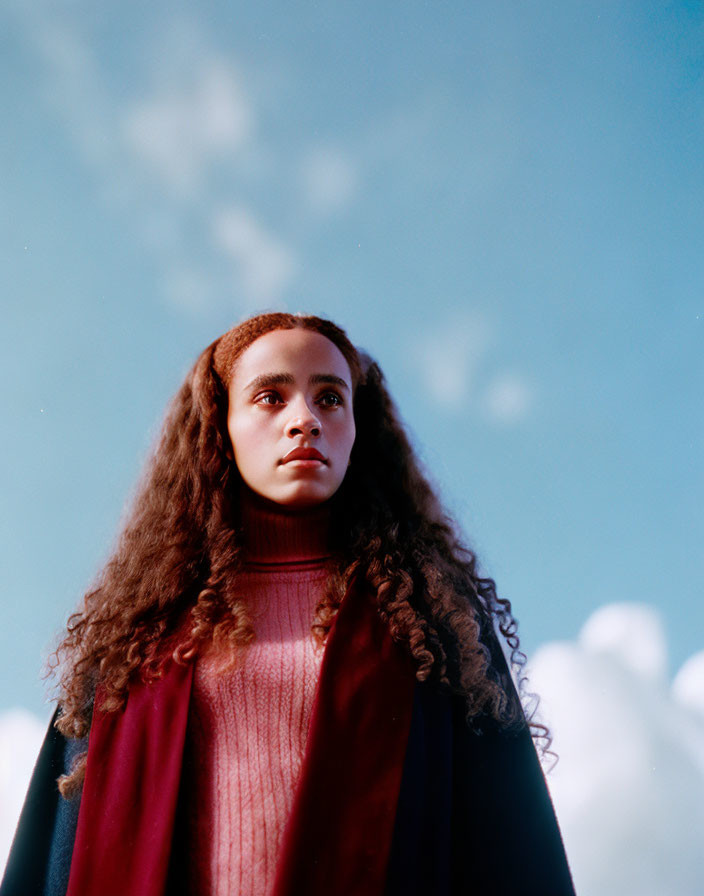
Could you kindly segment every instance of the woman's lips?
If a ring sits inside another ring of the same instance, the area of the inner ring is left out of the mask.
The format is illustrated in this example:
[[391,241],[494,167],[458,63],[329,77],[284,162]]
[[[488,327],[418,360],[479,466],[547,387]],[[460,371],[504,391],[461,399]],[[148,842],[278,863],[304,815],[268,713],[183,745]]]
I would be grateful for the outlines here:
[[285,455],[280,463],[288,463],[292,461],[316,462],[317,463],[327,464],[327,460],[320,452],[313,448],[297,447]]

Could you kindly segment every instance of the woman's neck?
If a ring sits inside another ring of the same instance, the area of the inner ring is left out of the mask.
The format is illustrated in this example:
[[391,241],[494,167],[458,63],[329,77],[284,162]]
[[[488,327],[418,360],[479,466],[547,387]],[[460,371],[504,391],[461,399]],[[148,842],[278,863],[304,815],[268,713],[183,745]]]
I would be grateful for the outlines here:
[[310,507],[293,508],[273,502],[257,494],[243,484],[240,491],[240,519],[244,542],[244,562],[259,563],[289,563],[303,561],[323,560],[330,556],[330,532],[331,514],[328,502]]

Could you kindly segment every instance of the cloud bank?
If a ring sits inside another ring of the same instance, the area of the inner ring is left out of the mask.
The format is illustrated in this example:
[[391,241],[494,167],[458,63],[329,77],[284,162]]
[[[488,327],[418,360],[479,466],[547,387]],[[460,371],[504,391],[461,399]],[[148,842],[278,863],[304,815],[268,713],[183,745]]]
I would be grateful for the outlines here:
[[704,651],[695,655],[681,668],[670,687],[666,679],[666,646],[661,619],[654,609],[638,604],[614,604],[600,609],[586,622],[576,642],[547,644],[533,656],[529,683],[541,696],[541,717],[550,724],[560,761],[548,778],[579,896],[693,896],[704,892],[704,864],[700,856],[704,818]]

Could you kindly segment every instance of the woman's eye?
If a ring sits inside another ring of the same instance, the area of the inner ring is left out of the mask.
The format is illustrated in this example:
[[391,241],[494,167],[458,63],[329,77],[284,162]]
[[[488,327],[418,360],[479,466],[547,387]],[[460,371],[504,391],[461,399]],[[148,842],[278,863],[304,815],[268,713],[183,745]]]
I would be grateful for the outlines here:
[[281,397],[278,393],[274,392],[268,392],[262,394],[256,398],[256,402],[264,405],[271,406],[278,404],[282,401]]
[[332,407],[341,405],[344,403],[338,393],[330,392],[328,393],[324,393],[318,400],[319,404],[325,407]]

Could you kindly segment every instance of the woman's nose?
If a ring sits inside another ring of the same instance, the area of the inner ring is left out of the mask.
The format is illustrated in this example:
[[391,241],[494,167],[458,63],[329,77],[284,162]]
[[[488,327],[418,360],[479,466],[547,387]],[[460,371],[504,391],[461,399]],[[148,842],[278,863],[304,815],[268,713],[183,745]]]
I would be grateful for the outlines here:
[[306,401],[302,400],[291,406],[292,413],[287,425],[286,431],[288,436],[292,437],[299,435],[318,437],[321,431],[321,427],[320,422],[309,406]]

